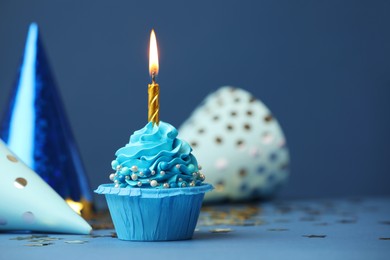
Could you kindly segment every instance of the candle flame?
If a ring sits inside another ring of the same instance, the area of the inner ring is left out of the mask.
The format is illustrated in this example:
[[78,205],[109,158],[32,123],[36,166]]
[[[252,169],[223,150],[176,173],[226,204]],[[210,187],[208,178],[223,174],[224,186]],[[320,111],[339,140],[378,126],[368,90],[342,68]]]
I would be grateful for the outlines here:
[[158,51],[156,37],[154,30],[153,31],[152,29],[150,38],[149,55],[149,71],[151,76],[153,77],[157,75],[159,70]]

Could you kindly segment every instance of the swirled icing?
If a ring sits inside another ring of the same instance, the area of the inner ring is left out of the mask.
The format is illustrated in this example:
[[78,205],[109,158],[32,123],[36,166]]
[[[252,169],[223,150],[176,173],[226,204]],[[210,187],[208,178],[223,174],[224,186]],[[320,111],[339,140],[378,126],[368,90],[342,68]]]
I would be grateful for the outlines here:
[[116,172],[110,175],[110,179],[114,182],[116,187],[137,187],[148,188],[152,187],[157,188],[172,188],[192,186],[197,186],[201,184],[205,178],[204,175],[199,172],[200,168],[195,157],[192,154],[192,149],[188,143],[182,140],[177,138],[178,132],[175,127],[167,123],[160,121],[158,125],[149,122],[145,127],[133,133],[128,144],[118,150],[115,155],[117,156],[116,160],[112,161],[111,166]]

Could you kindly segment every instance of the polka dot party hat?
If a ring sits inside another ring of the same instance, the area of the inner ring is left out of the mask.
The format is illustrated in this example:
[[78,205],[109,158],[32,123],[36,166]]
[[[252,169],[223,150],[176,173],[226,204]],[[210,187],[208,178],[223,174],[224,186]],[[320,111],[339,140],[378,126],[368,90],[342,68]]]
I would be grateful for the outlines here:
[[6,230],[9,231],[26,231],[24,230],[53,233],[89,234],[92,229],[88,223],[69,207],[67,203],[44,181],[33,171],[29,168],[7,148],[3,141],[0,140],[0,174],[1,178],[0,187],[0,231]]
[[244,90],[231,87],[223,87],[215,92],[210,94],[203,102],[183,124],[179,130],[180,137],[190,143],[193,148],[193,152],[207,177],[207,182],[215,186],[215,190],[206,194],[205,201],[211,202],[229,200],[233,201],[255,199],[265,199],[271,197],[287,180],[289,173],[289,153],[286,145],[286,141],[281,128],[269,109],[260,101]]

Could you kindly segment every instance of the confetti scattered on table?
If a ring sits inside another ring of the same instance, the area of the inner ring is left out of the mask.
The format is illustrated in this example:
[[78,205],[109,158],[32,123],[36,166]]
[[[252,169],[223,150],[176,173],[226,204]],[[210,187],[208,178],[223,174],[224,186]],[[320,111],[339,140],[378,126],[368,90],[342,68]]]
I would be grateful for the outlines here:
[[227,225],[238,226],[255,226],[264,224],[264,221],[260,217],[261,208],[256,206],[239,206],[235,207],[231,207],[227,208],[219,207],[206,207],[202,208],[202,212],[199,218],[198,226],[202,226]]

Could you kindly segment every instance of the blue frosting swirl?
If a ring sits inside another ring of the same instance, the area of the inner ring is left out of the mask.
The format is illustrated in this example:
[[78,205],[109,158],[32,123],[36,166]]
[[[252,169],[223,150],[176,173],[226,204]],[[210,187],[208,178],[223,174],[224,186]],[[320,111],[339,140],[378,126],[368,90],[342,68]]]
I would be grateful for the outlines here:
[[151,188],[149,187],[160,188],[171,188],[193,186],[197,186],[201,184],[206,177],[198,171],[200,170],[196,159],[192,154],[192,149],[188,143],[182,140],[177,138],[178,132],[175,127],[167,123],[160,121],[158,125],[149,122],[145,127],[135,132],[130,136],[130,142],[116,152],[117,159],[111,162],[112,168],[117,171],[110,175],[110,179],[114,182],[116,187],[125,187],[129,186],[134,187]]

